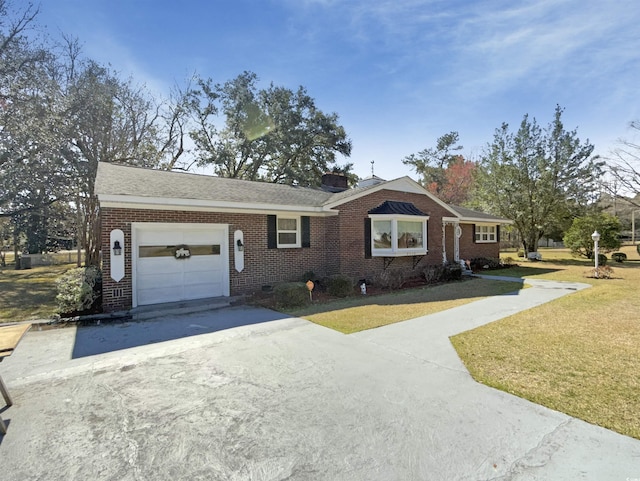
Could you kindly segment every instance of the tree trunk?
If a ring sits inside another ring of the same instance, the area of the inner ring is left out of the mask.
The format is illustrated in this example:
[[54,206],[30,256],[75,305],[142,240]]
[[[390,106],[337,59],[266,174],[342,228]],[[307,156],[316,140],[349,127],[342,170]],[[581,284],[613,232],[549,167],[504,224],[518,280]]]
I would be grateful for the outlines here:
[[84,237],[85,261],[85,266],[95,266],[100,268],[101,238],[101,231],[99,219],[98,202],[96,195],[92,195],[84,199],[84,214],[85,218],[84,227],[86,230]]

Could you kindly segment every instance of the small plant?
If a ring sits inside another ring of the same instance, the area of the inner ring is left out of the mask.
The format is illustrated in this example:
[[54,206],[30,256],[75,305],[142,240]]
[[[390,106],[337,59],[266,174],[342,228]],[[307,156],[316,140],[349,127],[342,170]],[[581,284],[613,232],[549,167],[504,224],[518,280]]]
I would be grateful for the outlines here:
[[585,273],[585,277],[592,278],[610,279],[614,277],[614,271],[610,266],[602,265],[597,268],[591,268]]
[[329,277],[328,281],[327,290],[328,294],[335,297],[346,297],[352,295],[354,290],[354,285],[351,279],[347,276],[338,274],[333,276]]
[[605,266],[607,263],[608,259],[606,255],[602,254],[598,254],[598,264],[601,266]]
[[640,244],[637,244],[636,247],[637,252],[640,256]]
[[501,265],[503,267],[511,267],[515,265],[515,262],[513,258],[509,257],[504,257],[506,258],[500,259]]
[[521,249],[517,251],[517,257],[524,258],[525,256],[525,251],[522,249]]
[[436,283],[442,281],[444,274],[444,266],[440,265],[431,265],[425,267],[422,272],[423,277],[427,283]]
[[71,269],[59,277],[56,281],[58,312],[62,314],[68,314],[89,311],[100,297],[101,283],[101,273],[98,268],[91,266],[90,267]]
[[611,255],[611,258],[615,261],[619,263],[623,263],[627,258],[626,254],[622,252],[616,252]]
[[278,307],[286,308],[299,307],[309,303],[309,291],[304,282],[289,282],[277,285],[274,289],[274,295],[275,301]]
[[375,284],[385,289],[389,289],[393,290],[401,288],[405,281],[405,275],[403,269],[386,269],[375,274],[374,283]]

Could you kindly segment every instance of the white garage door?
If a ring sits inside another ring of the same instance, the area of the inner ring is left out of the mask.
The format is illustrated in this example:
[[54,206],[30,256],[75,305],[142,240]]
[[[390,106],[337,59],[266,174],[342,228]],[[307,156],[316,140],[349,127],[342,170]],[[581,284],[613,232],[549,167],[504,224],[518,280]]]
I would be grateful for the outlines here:
[[229,296],[229,281],[227,249],[227,227],[215,224],[138,224],[133,226],[135,251],[135,278],[136,305],[145,305],[222,296]]

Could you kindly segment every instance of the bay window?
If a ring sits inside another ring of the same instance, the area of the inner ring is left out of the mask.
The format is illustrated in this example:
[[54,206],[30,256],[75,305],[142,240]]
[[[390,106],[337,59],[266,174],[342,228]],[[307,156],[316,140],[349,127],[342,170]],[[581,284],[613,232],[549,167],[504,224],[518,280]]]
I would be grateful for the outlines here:
[[371,254],[374,256],[402,256],[423,255],[427,253],[427,216],[409,216],[405,217],[381,215],[370,215],[371,223]]

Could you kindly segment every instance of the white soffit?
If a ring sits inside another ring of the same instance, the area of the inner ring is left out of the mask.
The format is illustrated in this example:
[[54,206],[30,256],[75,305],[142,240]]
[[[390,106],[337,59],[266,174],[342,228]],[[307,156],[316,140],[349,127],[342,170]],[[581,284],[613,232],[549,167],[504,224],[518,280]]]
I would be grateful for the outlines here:
[[219,201],[207,201],[191,199],[160,198],[136,196],[111,195],[99,194],[98,196],[101,208],[127,208],[153,210],[181,210],[238,213],[257,213],[261,214],[268,213],[291,212],[304,215],[317,216],[329,216],[338,215],[338,211],[334,211],[326,207],[306,206],[283,204],[240,203]]

